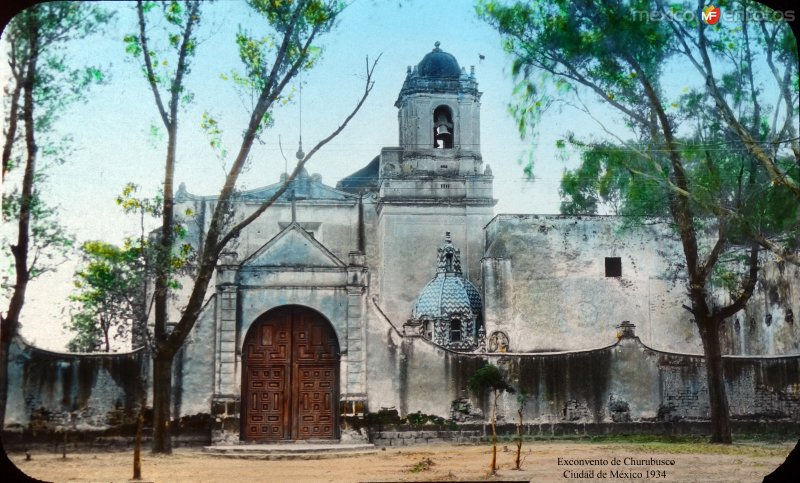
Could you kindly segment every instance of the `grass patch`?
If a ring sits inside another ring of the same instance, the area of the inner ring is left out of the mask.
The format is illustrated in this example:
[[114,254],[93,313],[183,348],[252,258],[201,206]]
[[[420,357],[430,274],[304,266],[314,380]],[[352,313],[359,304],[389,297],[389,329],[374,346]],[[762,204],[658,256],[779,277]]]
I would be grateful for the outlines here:
[[640,444],[659,443],[676,444],[697,444],[708,443],[709,438],[705,436],[677,435],[664,435],[642,434],[629,435],[619,434],[612,434],[608,435],[600,435],[590,436],[583,440],[593,443],[603,443]]
[[541,443],[548,444],[559,443],[586,444],[610,446],[622,450],[628,450],[647,453],[688,454],[694,453],[713,455],[737,455],[751,457],[773,457],[777,456],[786,457],[797,442],[790,437],[779,435],[734,435],[734,444],[730,445],[710,444],[708,436],[688,435],[663,435],[641,434],[631,435],[611,434],[607,435],[584,436],[565,438],[560,437],[540,438],[524,438],[523,448],[526,443],[534,446]]
[[658,453],[688,454],[692,453],[718,455],[738,455],[754,457],[763,457],[784,456],[788,454],[792,444],[784,438],[768,437],[757,435],[734,437],[734,445],[710,444],[708,436],[674,435],[603,435],[586,438],[580,441],[593,444],[607,444],[626,449],[645,452]]
[[418,473],[429,470],[435,463],[429,458],[424,458],[414,465],[409,471],[412,473]]

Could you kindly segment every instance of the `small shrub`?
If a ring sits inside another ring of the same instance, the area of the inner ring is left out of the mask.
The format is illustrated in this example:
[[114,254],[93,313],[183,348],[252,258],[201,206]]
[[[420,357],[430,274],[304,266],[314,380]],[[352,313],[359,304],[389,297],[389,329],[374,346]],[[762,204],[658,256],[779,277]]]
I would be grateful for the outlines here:
[[418,473],[429,470],[435,463],[429,458],[424,458],[414,465],[409,471],[412,473]]

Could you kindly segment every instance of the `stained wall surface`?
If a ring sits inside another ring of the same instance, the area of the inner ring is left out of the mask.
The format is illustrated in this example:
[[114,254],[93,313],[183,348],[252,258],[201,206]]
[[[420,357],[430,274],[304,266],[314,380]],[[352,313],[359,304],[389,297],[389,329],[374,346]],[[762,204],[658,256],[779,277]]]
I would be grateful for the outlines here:
[[[634,225],[616,217],[540,215],[497,215],[485,229],[486,254],[482,264],[482,279],[485,297],[487,332],[502,331],[507,334],[513,351],[551,351],[587,349],[611,344],[616,338],[615,326],[625,319],[637,324],[637,333],[646,344],[660,350],[689,353],[703,353],[697,329],[684,305],[688,305],[684,260],[679,241],[666,224],[653,220]],[[758,285],[747,307],[726,323],[721,334],[724,353],[752,355],[797,354],[800,350],[800,324],[794,323],[793,316],[799,309],[800,267],[781,263],[768,253],[761,255]],[[621,266],[621,276],[607,276],[606,259],[617,258]],[[715,287],[712,278],[711,287],[721,305],[731,298],[721,287]],[[734,265],[727,268],[743,271]]]

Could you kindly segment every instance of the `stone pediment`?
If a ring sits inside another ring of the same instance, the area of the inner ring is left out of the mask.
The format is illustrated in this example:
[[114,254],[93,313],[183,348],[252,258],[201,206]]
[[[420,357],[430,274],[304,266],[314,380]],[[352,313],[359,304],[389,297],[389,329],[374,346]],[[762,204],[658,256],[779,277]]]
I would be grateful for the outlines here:
[[343,268],[347,266],[296,222],[292,222],[284,229],[244,261],[241,267],[286,267],[301,268],[305,267],[326,268]]

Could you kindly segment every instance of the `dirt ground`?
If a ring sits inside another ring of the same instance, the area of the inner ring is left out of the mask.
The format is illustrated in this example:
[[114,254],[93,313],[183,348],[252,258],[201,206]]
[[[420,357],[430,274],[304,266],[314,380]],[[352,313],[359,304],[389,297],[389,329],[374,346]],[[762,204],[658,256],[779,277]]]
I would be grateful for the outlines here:
[[[491,446],[434,445],[387,449],[371,455],[337,457],[333,459],[276,461],[231,459],[204,455],[197,449],[178,449],[170,456],[143,455],[143,479],[159,483],[196,482],[367,482],[410,481],[521,481],[548,482],[625,481],[701,482],[706,483],[759,482],[785,459],[795,444],[737,444],[727,447],[702,444],[603,444],[580,442],[531,442],[523,445],[523,471],[513,470],[514,444],[500,444],[498,448],[499,473],[494,477],[487,477]],[[67,454],[66,460],[59,454],[38,452],[27,462],[24,454],[9,453],[10,460],[30,476],[46,481],[67,482],[126,482],[132,475],[132,452]],[[645,464],[651,460],[674,460],[674,464]],[[599,466],[588,465],[587,459],[603,460]],[[639,460],[639,465],[631,463],[630,458]]]

